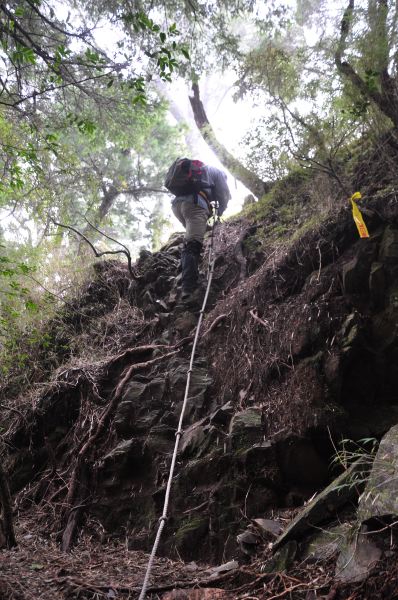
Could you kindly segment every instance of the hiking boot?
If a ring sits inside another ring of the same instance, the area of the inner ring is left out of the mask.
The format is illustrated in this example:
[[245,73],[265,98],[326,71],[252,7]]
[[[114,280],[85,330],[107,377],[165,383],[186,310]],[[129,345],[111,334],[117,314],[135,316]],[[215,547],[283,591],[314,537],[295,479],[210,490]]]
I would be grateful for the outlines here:
[[196,240],[185,242],[181,255],[181,279],[184,296],[186,294],[185,290],[195,290],[197,286],[199,272],[198,268],[202,244]]

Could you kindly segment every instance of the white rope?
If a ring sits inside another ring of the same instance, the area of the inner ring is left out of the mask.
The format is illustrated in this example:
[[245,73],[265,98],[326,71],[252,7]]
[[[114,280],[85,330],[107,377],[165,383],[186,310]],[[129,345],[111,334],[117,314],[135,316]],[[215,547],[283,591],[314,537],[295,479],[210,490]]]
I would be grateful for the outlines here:
[[187,378],[184,398],[177,430],[175,443],[166,490],[162,515],[159,519],[159,524],[158,529],[151,553],[149,558],[146,572],[139,598],[139,600],[144,600],[146,596],[147,587],[163,529],[167,520],[167,516],[172,482],[178,451],[179,443],[183,433],[182,427],[184,415],[188,399],[191,376],[196,349],[203,317],[207,302],[214,270],[215,263],[213,243],[214,243],[214,230],[216,223],[216,218],[213,226],[209,257],[207,287],[200,312],[192,349]]

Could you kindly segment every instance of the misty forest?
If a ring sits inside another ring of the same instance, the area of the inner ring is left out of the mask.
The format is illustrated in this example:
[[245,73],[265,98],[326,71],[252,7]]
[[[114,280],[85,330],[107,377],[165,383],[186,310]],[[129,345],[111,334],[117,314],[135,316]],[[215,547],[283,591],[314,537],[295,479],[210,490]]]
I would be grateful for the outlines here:
[[374,600],[398,598],[398,7],[392,0],[179,0],[0,0],[0,600],[212,600]]

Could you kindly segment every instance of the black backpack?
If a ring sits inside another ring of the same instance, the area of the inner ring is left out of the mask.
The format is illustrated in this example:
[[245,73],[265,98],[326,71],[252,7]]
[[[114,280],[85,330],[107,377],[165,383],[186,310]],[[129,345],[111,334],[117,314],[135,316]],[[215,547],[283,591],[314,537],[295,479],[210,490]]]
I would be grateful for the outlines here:
[[[209,179],[208,171],[204,163],[198,160],[192,160],[185,158],[177,158],[171,166],[166,176],[165,186],[170,192],[176,196],[180,196],[188,194],[195,194],[197,200],[197,194],[202,191],[208,196],[210,195],[212,186]],[[208,201],[212,199],[209,196]]]

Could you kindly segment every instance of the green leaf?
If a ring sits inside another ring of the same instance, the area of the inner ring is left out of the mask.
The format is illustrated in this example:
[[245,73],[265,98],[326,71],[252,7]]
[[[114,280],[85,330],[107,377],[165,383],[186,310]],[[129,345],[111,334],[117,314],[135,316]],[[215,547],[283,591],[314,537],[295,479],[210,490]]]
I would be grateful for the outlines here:
[[34,269],[25,264],[21,263],[17,266],[19,267],[19,271],[23,274],[28,274],[34,270]]
[[36,55],[32,49],[18,44],[16,49],[11,55],[12,60],[18,64],[36,64]]
[[37,312],[39,308],[37,304],[31,300],[26,300],[25,303],[25,308],[30,312]]
[[97,127],[95,123],[89,119],[80,119],[76,121],[76,123],[77,127],[80,132],[85,135],[91,135],[96,131]]
[[135,96],[132,101],[133,104],[140,104],[144,106],[146,106],[147,102],[145,95],[141,94],[139,94]]

